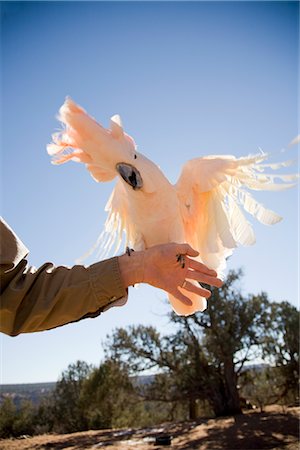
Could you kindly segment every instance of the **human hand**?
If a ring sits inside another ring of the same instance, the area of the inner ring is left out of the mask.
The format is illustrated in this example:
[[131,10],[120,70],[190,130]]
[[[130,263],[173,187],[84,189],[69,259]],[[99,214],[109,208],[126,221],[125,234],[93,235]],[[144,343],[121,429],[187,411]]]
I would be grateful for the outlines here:
[[192,301],[186,296],[180,288],[206,298],[210,298],[211,292],[192,281],[200,282],[217,287],[221,287],[224,282],[217,278],[217,274],[215,270],[210,269],[205,265],[191,258],[200,254],[187,244],[170,243],[154,246],[149,248],[144,252],[143,269],[144,273],[141,281],[162,289],[175,297],[186,305],[191,305]]

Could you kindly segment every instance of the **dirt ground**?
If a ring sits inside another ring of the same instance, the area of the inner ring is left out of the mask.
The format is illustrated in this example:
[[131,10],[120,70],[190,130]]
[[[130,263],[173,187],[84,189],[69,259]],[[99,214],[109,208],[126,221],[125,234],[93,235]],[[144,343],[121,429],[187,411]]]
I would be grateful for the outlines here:
[[170,448],[176,450],[232,450],[236,449],[245,450],[279,449],[290,450],[299,450],[299,416],[300,408],[288,408],[284,412],[280,406],[273,406],[266,409],[264,413],[253,411],[234,417],[211,419],[202,419],[195,422],[164,424],[150,428],[89,431],[62,435],[45,435],[15,439],[0,440],[0,450],[18,450],[67,449],[71,450],[90,449],[100,449],[104,447],[110,450],[130,450],[135,448],[139,450],[162,449],[167,447],[154,443],[157,436],[170,435],[172,439]]

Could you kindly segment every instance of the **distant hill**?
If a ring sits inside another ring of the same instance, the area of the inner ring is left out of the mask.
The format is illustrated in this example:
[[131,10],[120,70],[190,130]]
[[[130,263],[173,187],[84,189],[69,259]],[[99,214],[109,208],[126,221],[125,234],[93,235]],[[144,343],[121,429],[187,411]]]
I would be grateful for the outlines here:
[[[18,409],[22,401],[26,400],[30,400],[35,405],[39,405],[42,399],[52,392],[55,388],[57,382],[49,382],[47,383],[39,383],[17,384],[4,384],[0,385],[0,404],[8,397],[12,399]],[[139,376],[133,377],[133,385],[138,386],[148,384],[152,382],[154,378],[154,375],[150,375],[148,376]]]
[[134,387],[138,387],[150,384],[154,381],[155,377],[155,375],[153,374],[151,375],[143,375],[133,376],[131,377],[132,383]]
[[40,383],[18,384],[4,384],[0,385],[0,405],[4,400],[6,398],[10,397],[18,408],[23,400],[32,400],[33,404],[38,405],[42,399],[44,397],[51,393],[55,388],[57,382],[50,382],[46,383]]

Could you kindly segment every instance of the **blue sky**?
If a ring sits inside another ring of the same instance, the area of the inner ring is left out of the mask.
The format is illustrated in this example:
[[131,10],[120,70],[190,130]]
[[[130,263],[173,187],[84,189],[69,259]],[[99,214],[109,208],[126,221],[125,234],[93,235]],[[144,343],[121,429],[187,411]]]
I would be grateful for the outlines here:
[[[29,264],[37,266],[46,261],[72,266],[76,258],[92,246],[102,229],[105,219],[104,206],[115,183],[96,184],[82,165],[71,163],[58,167],[52,166],[45,149],[52,132],[60,127],[55,116],[66,95],[70,95],[103,125],[108,126],[110,117],[117,113],[121,114],[126,131],[133,136],[141,152],[160,166],[171,182],[175,182],[185,161],[194,157],[212,154],[232,154],[238,157],[257,152],[259,147],[275,154],[272,161],[296,158],[297,148],[288,149],[287,145],[298,133],[298,73],[299,2],[1,2],[2,78],[1,213],[15,230],[30,250]],[[163,292],[143,285],[131,290],[126,307],[111,310],[94,320],[86,320],[50,331],[11,338],[1,334],[2,367],[0,383],[54,381],[68,364],[80,359],[97,365],[103,356],[101,344],[113,329],[135,323],[153,324],[163,331],[169,329],[165,314],[168,310]],[[287,300],[296,306],[298,301],[298,190],[294,189],[284,192],[254,194],[260,201],[283,216],[285,220],[271,228],[255,223],[257,242],[252,248],[238,248],[229,262],[229,268],[243,267],[245,274],[242,285],[244,294],[265,291],[273,301]],[[296,166],[288,171],[297,172]]]

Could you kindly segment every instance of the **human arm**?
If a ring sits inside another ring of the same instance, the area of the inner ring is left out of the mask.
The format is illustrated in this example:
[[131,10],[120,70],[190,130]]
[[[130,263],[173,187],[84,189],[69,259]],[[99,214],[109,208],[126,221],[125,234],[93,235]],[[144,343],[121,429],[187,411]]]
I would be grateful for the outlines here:
[[127,291],[121,276],[117,257],[100,262],[87,267],[78,265],[70,268],[62,266],[56,267],[51,263],[46,263],[37,269],[29,266],[27,260],[28,250],[2,218],[0,222],[0,235],[1,239],[0,252],[0,277],[1,281],[0,310],[0,331],[12,336],[24,333],[46,330],[88,317],[95,317],[115,301],[127,298]]
[[[46,263],[37,269],[28,266],[27,258],[28,250],[4,221],[0,221],[0,234],[1,238],[0,257],[1,290],[0,303],[0,331],[13,336],[24,333],[46,330],[89,317],[95,317],[114,304],[125,304],[127,297],[127,287],[142,282],[150,284],[177,296],[183,302],[189,304],[190,300],[183,295],[177,288],[186,280],[192,279],[216,286],[220,286],[221,281],[216,279],[216,273],[205,266],[190,258],[199,254],[186,244],[169,244],[159,245],[146,250],[109,259],[89,266],[56,267],[51,263]],[[209,296],[210,292],[200,287],[186,285],[186,289],[191,289],[200,295]],[[183,268],[178,259],[178,255],[185,255],[186,263]]]

